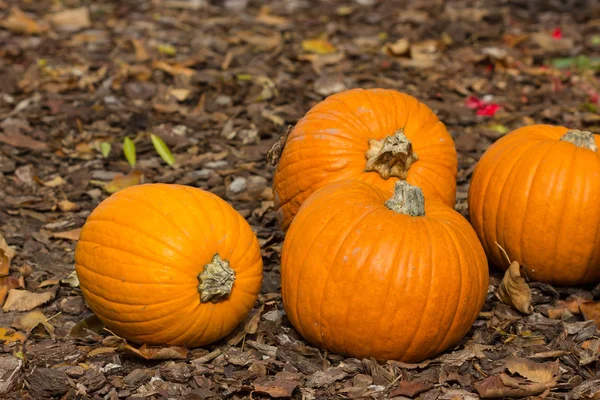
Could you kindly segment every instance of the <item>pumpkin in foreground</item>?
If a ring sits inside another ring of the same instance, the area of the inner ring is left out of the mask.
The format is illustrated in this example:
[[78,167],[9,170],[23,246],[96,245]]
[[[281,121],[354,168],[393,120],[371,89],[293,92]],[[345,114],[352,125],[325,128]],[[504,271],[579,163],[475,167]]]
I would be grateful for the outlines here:
[[256,302],[262,279],[262,261],[258,242],[249,225],[237,211],[218,196],[198,188],[160,183],[133,186],[115,193],[99,204],[90,215],[82,229],[75,253],[75,265],[81,289],[89,307],[106,326],[118,335],[139,344],[197,347],[211,343],[224,337],[243,321]]
[[373,357],[379,360],[398,360],[406,362],[418,362],[435,355],[458,343],[470,329],[486,299],[489,277],[486,257],[474,231],[465,218],[453,209],[438,201],[424,199],[421,189],[402,181],[397,181],[391,199],[387,191],[359,181],[336,181],[317,191],[309,197],[290,226],[284,242],[281,265],[283,303],[289,320],[302,336],[314,345],[338,354],[361,358]]
[[456,194],[457,155],[453,140],[443,124],[432,110],[412,96],[389,89],[352,89],[332,95],[316,105],[297,123],[287,140],[274,175],[274,196],[281,226],[286,229],[307,197],[316,190],[331,182],[349,179],[359,180],[375,185],[391,195],[396,180],[405,180],[422,188],[426,198],[436,198],[454,207]]
[[544,125],[533,125],[520,128],[499,139],[484,153],[474,171],[468,197],[470,220],[484,247],[491,263],[505,270],[510,266],[500,247],[505,250],[511,261],[518,261],[524,268],[529,279],[559,286],[586,284],[600,281],[600,155],[598,151],[600,136],[560,126]]

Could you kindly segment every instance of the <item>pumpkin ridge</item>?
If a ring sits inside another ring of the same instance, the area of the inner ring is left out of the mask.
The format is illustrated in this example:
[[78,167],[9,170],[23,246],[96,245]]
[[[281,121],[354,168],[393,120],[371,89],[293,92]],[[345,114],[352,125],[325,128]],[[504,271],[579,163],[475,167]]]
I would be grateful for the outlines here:
[[[340,110],[331,106],[334,109],[325,112],[330,116],[334,116],[337,121],[334,123],[338,124],[338,121],[344,121],[355,129],[361,131],[367,132],[371,132],[371,129],[367,126],[357,117],[356,113],[356,109],[351,106],[334,95],[324,100],[328,102],[330,100],[335,102],[339,105],[342,105],[353,118],[348,118],[350,117],[342,118],[339,114],[338,116]],[[313,113],[310,110],[306,115],[312,117]],[[328,122],[334,122],[330,118]],[[317,107],[321,105],[319,104]]]
[[[113,305],[129,307],[135,307],[139,309],[128,311],[127,313],[141,313],[145,311],[138,308],[139,307],[145,307],[158,305],[163,306],[169,303],[183,300],[185,296],[189,296],[189,294],[184,296],[171,298],[165,301],[159,302],[154,302],[151,304],[144,303],[142,304],[132,304],[119,302],[105,299],[100,295],[89,289],[86,291],[93,296],[104,300],[105,303]],[[132,320],[125,321],[116,319],[108,318],[110,319],[122,323],[132,324],[137,323],[144,323],[149,321],[144,317],[144,318],[138,321],[130,321]],[[157,318],[153,318],[153,321],[158,320],[161,318],[166,317],[173,316],[170,312]],[[99,313],[102,314],[102,318],[107,318],[103,313]]]
[[[433,285],[434,273],[434,267],[429,268],[429,283],[427,287],[424,291],[426,294],[425,301],[423,307],[418,315],[425,315],[425,311],[427,310],[430,300],[431,294],[431,289]],[[421,328],[424,318],[419,318],[415,328],[410,335],[410,339],[407,346],[403,352],[405,354],[410,354],[410,351]],[[425,238],[431,238],[431,234],[426,219],[417,219],[413,222],[420,225],[426,231]],[[425,252],[422,254],[428,254],[429,264],[433,266],[434,254],[434,249],[431,243],[431,240],[426,240],[429,248],[429,252]],[[415,269],[418,271],[422,271],[423,258],[421,253],[419,256],[419,266]],[[420,278],[422,275],[418,274]]]
[[[122,223],[112,220],[104,219],[100,219],[96,217],[87,221],[90,225],[95,222],[99,222],[103,224],[112,223],[120,227],[120,228],[129,229],[137,233],[138,234],[142,234],[156,242],[159,242],[163,244],[167,247],[171,249],[174,253],[187,261],[192,265],[197,264],[197,261],[191,259],[186,255],[183,254],[180,249],[178,249],[166,242],[161,239],[156,238],[130,225],[126,225]],[[109,246],[102,243],[95,242],[88,240],[84,240],[84,242],[96,244],[100,246],[123,251],[151,260],[151,259],[132,252],[128,250],[123,250],[119,248],[113,246]],[[158,253],[157,256],[161,256]],[[171,265],[168,266],[172,267]]]
[[[505,136],[507,139],[507,151],[496,160],[497,165],[506,165],[506,159],[514,161],[516,158],[520,158],[520,154],[518,157],[512,154],[512,150],[516,150],[521,149],[522,153],[529,151],[533,144],[527,143],[527,137],[522,137],[516,138]],[[477,212],[483,224],[485,217],[485,206],[487,203],[487,198],[490,194],[490,183],[496,178],[497,171],[493,171],[480,178],[485,180],[481,183],[484,190],[480,207]],[[488,242],[487,235],[483,234],[486,228],[482,227],[483,243],[486,249],[496,256],[498,250],[495,245]],[[508,173],[502,184],[505,184],[509,176],[510,172]],[[476,179],[472,179],[471,185],[474,185]],[[499,205],[501,198],[499,198],[496,207],[496,209]]]
[[[345,226],[350,229],[347,229],[346,235],[342,235],[343,239],[340,244],[337,248],[335,256],[332,258],[332,262],[325,278],[325,283],[323,286],[323,292],[320,298],[324,298],[327,291],[327,286],[329,283],[333,268],[337,265],[336,260],[337,260],[344,245],[344,244],[349,237],[349,233],[353,231],[361,222],[376,210],[376,209],[366,211],[363,215],[362,215],[357,218],[357,220]],[[323,324],[319,324],[319,341],[324,344],[323,337]],[[326,302],[322,301],[320,306],[318,320],[322,320],[323,311],[323,307]],[[328,226],[331,222],[331,219],[327,224]],[[344,351],[347,351],[345,347],[344,345]]]
[[[510,182],[510,187],[506,195],[507,195],[506,203],[510,205],[512,194],[515,188],[514,180],[517,173],[516,171],[514,176],[512,172],[523,163],[527,163],[529,161],[522,157],[529,152],[533,152],[534,148],[539,147],[543,150],[544,147],[548,147],[536,158],[535,169],[530,176],[530,184],[528,189],[527,187],[527,198],[529,198],[533,186],[536,181],[536,176],[539,171],[542,161],[551,150],[556,142],[549,145],[548,141],[540,141],[528,147],[527,151],[517,158],[513,164],[505,182],[505,184]],[[511,250],[506,245],[503,234],[500,238],[499,234],[503,232],[500,228],[500,224],[499,217],[502,213],[497,213],[496,224],[496,237],[499,244],[503,245],[504,250],[510,255]],[[527,263],[523,256],[524,243],[523,242],[525,238],[521,235],[521,248],[514,249],[518,254],[521,264],[527,264]],[[504,227],[506,223],[506,216],[505,214],[501,226]],[[524,230],[526,218],[523,218],[522,228]],[[503,196],[500,196],[500,204],[503,204]],[[526,211],[529,207],[529,201],[526,201]],[[518,258],[514,255],[510,258],[512,259]],[[496,248],[496,252],[501,251]]]
[[171,225],[181,232],[185,237],[190,238],[189,233],[185,232],[181,227],[177,225],[169,218],[165,215],[163,210],[161,210],[150,203],[148,203],[138,198],[130,196],[122,191],[118,194],[123,198],[145,206],[156,213],[158,215],[162,216],[164,220],[168,221]]
[[[467,240],[463,232],[464,227],[457,227],[453,221],[451,222],[456,229],[452,230],[444,223],[440,220],[436,220],[437,224],[450,240],[448,240],[454,250],[454,254],[458,257],[460,265],[470,264],[468,259],[465,258],[463,252],[457,247],[457,243],[465,243],[469,246],[467,249],[475,255],[473,250],[470,245],[471,241]],[[463,289],[465,277],[461,268],[458,268],[458,273],[460,277],[458,289],[458,299],[456,300],[454,310],[450,315],[457,315],[457,312],[463,303],[474,304],[479,304],[479,299],[471,299],[468,292],[466,294]],[[457,330],[456,325],[466,325],[464,320],[470,320],[474,317],[471,315],[464,315],[462,321],[457,318],[453,318],[449,328],[444,335],[440,337],[435,349],[436,354],[447,345],[449,333]],[[481,306],[474,308],[478,314]],[[462,336],[467,332],[461,332]],[[479,276],[481,274],[475,274]]]
[[[348,135],[339,135],[348,128],[353,129],[363,129],[336,115],[332,116],[331,112],[323,111],[318,111],[310,114],[310,117],[300,122],[296,125],[300,131],[292,137],[288,137],[288,143],[297,140],[306,140],[306,137],[313,137],[318,134],[323,135],[323,134],[332,136],[336,138],[341,138],[349,141],[357,145],[363,145],[363,140],[358,140],[356,136]],[[317,130],[311,130],[311,125],[317,124],[319,119],[326,119],[332,127],[325,128],[321,128]],[[329,131],[333,129],[337,130],[335,134]]]
[[[299,308],[298,308],[301,302],[298,297],[300,292],[299,288],[302,280],[301,275],[302,271],[306,271],[305,265],[308,258],[308,254],[310,254],[314,245],[317,243],[313,242],[307,250],[301,264],[302,267],[298,276],[295,290],[296,296],[295,302],[296,308],[295,313],[299,320],[302,318],[298,317],[301,315]],[[343,211],[343,209],[340,209],[336,212],[331,214],[327,222],[322,224],[322,226],[318,233],[314,236],[316,237],[320,236],[327,226],[331,220]],[[298,330],[304,336],[303,328],[300,326]],[[302,325],[301,323],[297,325]]]
[[[79,239],[79,242],[84,243],[88,243],[92,245],[96,245],[96,247],[103,247],[111,250],[125,253],[129,255],[135,256],[144,260],[152,262],[153,264],[157,264],[163,266],[169,266],[172,270],[173,266],[165,263],[158,262],[150,258],[134,253],[129,250],[125,250],[121,248],[110,246],[87,240],[83,239]],[[81,249],[85,252],[91,255],[91,252],[82,248]],[[84,269],[91,271],[87,266],[81,265]],[[146,284],[148,283],[142,282],[138,282],[138,284]],[[120,281],[118,279],[114,278],[113,279]]]

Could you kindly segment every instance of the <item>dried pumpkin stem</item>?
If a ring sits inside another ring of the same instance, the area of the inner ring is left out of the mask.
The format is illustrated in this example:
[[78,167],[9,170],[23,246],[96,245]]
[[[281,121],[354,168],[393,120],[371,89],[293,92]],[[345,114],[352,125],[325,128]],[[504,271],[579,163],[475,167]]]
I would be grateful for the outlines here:
[[590,132],[586,131],[576,130],[568,130],[559,140],[571,143],[578,147],[591,150],[595,152],[598,151],[598,147],[595,142],[594,134]]
[[414,186],[403,180],[399,180],[395,184],[394,192],[391,198],[385,202],[385,206],[389,209],[398,213],[413,216],[425,216],[425,209],[424,196],[421,188]]
[[219,254],[215,254],[210,262],[205,265],[203,270],[198,276],[199,283],[198,290],[200,297],[202,303],[210,302],[216,303],[226,298],[230,295],[235,279],[235,271],[230,268],[229,261],[222,259]]
[[365,172],[378,172],[383,179],[387,179],[391,177],[397,177],[401,179],[406,179],[410,167],[414,162],[418,160],[418,156],[413,150],[411,141],[404,135],[404,129],[401,128],[392,135],[379,140],[375,139],[369,139],[369,149],[364,153],[367,160],[365,168]]

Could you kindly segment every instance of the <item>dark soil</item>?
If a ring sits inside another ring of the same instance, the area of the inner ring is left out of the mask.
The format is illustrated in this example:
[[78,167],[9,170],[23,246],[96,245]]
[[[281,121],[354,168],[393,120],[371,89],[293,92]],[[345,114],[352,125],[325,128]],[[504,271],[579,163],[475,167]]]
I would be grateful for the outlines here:
[[[101,1],[0,0],[0,239],[0,270],[9,274],[0,280],[0,296],[10,291],[0,315],[0,397],[8,399],[86,398],[111,399],[373,398],[471,399],[476,398],[600,398],[600,342],[595,299],[600,293],[596,288],[556,288],[531,282],[533,312],[527,315],[499,301],[495,294],[503,274],[493,269],[487,304],[464,341],[434,359],[416,365],[345,358],[307,346],[286,320],[279,292],[279,255],[283,238],[275,219],[271,190],[274,167],[266,162],[267,151],[308,109],[329,94],[356,87],[385,87],[411,94],[430,106],[447,126],[455,140],[459,156],[457,209],[466,216],[468,183],[476,161],[492,142],[514,128],[533,123],[558,124],[599,133],[600,5],[595,1],[458,0],[352,1],[145,0]],[[79,231],[90,211],[116,188],[136,182],[174,182],[208,189],[230,202],[250,222],[261,243],[266,273],[261,295],[247,322],[223,341],[202,349],[146,349],[128,345],[98,325],[85,303],[73,275],[74,250]],[[175,156],[175,166],[168,166],[152,147],[150,132],[162,138]],[[122,152],[125,136],[135,141],[137,160],[134,173]],[[100,154],[102,142],[113,144],[108,158]]]

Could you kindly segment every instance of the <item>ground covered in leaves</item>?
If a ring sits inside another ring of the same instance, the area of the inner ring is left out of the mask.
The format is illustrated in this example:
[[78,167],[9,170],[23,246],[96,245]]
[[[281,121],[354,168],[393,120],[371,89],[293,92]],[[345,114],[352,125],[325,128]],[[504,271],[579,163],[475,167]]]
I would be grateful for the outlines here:
[[[0,0],[0,297],[3,311],[0,315],[0,398],[143,398],[218,399],[223,398],[372,399],[395,398],[449,399],[542,397],[549,398],[596,398],[600,396],[599,360],[600,290],[596,288],[557,288],[517,280],[526,301],[516,304],[498,287],[504,274],[494,271],[485,308],[464,341],[438,357],[416,365],[343,358],[308,346],[286,321],[279,292],[279,256],[283,235],[276,224],[271,191],[273,167],[265,161],[269,147],[314,104],[330,94],[354,87],[389,87],[414,95],[435,110],[453,135],[459,154],[457,210],[466,215],[468,183],[476,161],[492,142],[515,127],[533,123],[552,123],[599,132],[600,7],[593,1],[460,0],[356,1],[139,0],[101,1]],[[102,328],[85,306],[73,269],[74,246],[80,229],[91,210],[112,191],[139,182],[175,182],[208,189],[232,203],[253,226],[261,242],[266,270],[261,297],[245,324],[221,342],[203,349],[143,348],[129,345]],[[150,134],[162,138],[175,158],[171,166],[153,148]],[[123,138],[130,137],[137,151],[134,169],[123,154]]]

